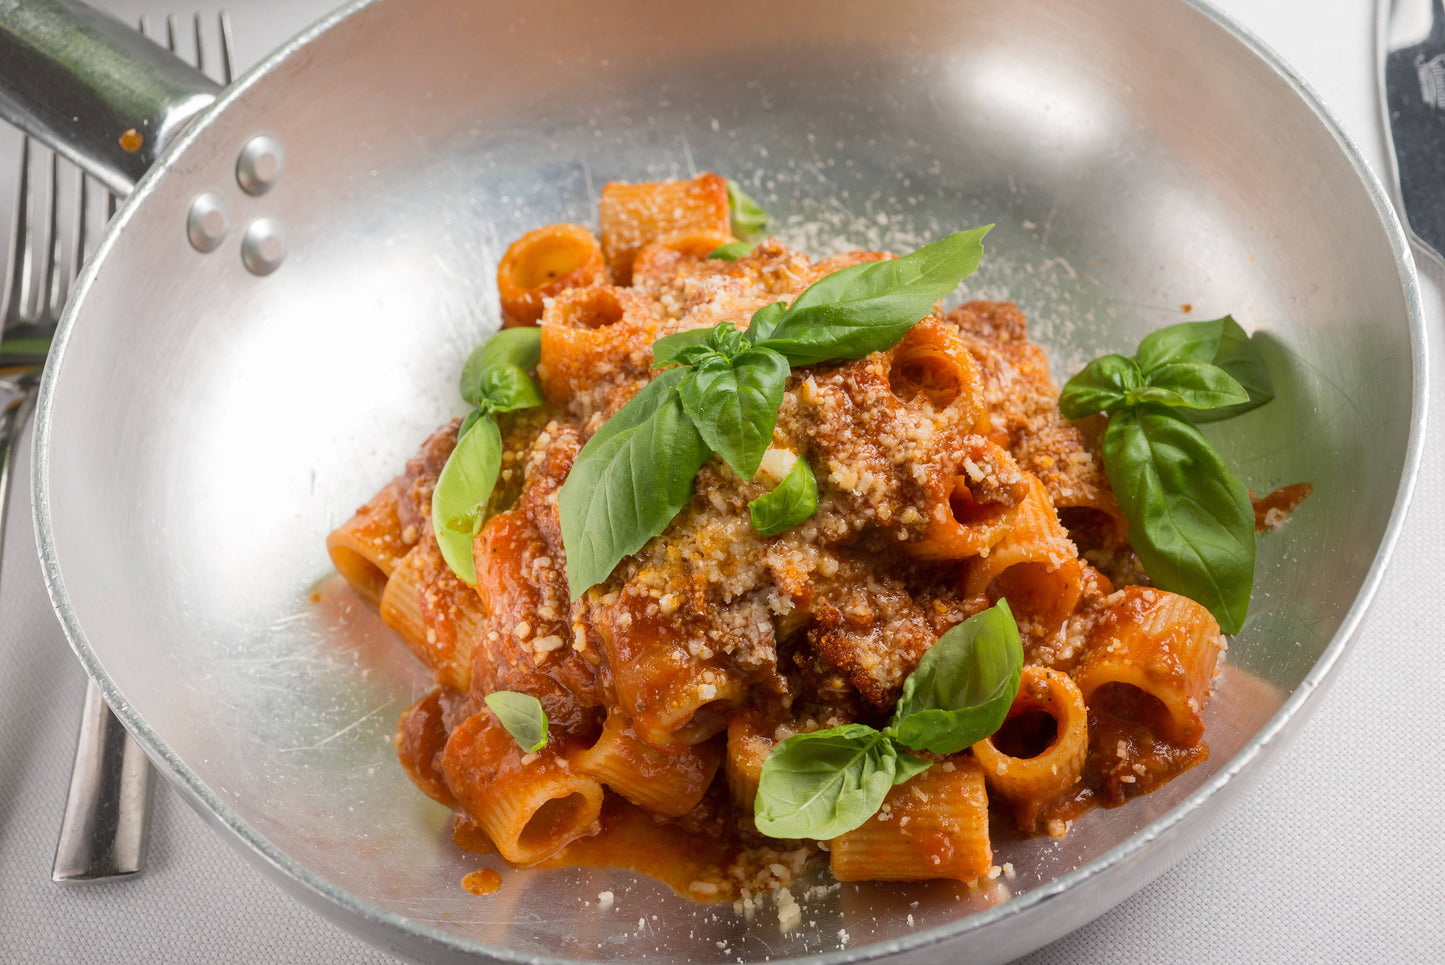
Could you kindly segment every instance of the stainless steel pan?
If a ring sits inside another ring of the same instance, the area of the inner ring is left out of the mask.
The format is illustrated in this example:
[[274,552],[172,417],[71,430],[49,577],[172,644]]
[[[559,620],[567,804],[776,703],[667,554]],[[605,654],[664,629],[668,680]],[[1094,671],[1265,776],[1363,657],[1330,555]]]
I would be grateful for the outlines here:
[[[54,110],[42,126],[69,138],[72,115],[92,118],[89,154],[135,126],[147,151],[175,136],[140,182],[72,299],[41,393],[34,488],[42,563],[67,636],[124,721],[205,816],[282,885],[354,931],[426,959],[746,961],[817,956],[816,961],[1008,959],[1068,932],[1151,880],[1221,821],[1246,782],[1301,723],[1355,631],[1396,535],[1417,462],[1425,396],[1423,336],[1410,256],[1383,193],[1328,116],[1284,65],[1206,7],[1181,0],[922,0],[729,4],[703,16],[687,5],[375,0],[351,5],[281,49],[182,129],[158,102],[192,112],[209,93],[183,74],[140,85],[121,58],[126,104]],[[1017,299],[1064,376],[1092,352],[1125,348],[1159,324],[1232,312],[1263,337],[1281,392],[1276,401],[1215,434],[1255,490],[1307,479],[1316,491],[1283,531],[1263,539],[1254,614],[1229,651],[1230,672],[1210,710],[1210,761],[1131,807],[1088,815],[1063,842],[1002,841],[998,852],[1018,874],[973,891],[944,887],[848,886],[805,901],[804,926],[784,935],[770,907],[753,918],[683,901],[648,880],[602,871],[514,873],[497,896],[473,898],[457,882],[478,863],[447,843],[444,812],[415,792],[394,761],[389,739],[396,715],[426,682],[378,620],[329,580],[322,537],[390,476],[432,427],[460,411],[454,381],[467,351],[498,323],[492,272],[505,241],[542,222],[592,219],[603,181],[689,175],[706,168],[741,178],[779,215],[783,239],[821,253],[846,245],[904,248],[962,226],[999,222],[971,294]],[[68,2],[0,0],[4,44],[29,44]],[[144,164],[102,163],[122,187]],[[104,59],[93,46],[71,62],[94,74]]]

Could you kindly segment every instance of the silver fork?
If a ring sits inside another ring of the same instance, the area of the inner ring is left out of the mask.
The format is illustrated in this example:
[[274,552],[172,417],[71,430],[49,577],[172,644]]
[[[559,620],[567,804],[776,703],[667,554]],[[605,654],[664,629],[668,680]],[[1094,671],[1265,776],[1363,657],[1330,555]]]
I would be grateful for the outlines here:
[[[11,252],[4,287],[3,339],[0,343],[0,385],[9,397],[0,421],[0,547],[3,538],[14,458],[38,388],[40,370],[78,266],[86,253],[90,193],[86,179],[77,172],[74,231],[68,259],[62,252],[59,231],[59,160],[53,152],[34,148],[28,137],[21,141]],[[83,797],[76,794],[80,769],[73,776],[65,823],[69,828],[82,817],[104,828],[110,843],[103,861],[92,861],[84,869],[74,863],[74,848],[59,851],[53,873],[58,881],[138,872],[146,838],[146,811],[151,779],[143,754],[133,745],[91,684],[79,748],[83,751],[98,739],[111,751],[107,762],[95,760],[94,775],[108,779],[111,799],[83,808]],[[43,151],[40,167],[46,172],[38,229],[32,230],[31,151]],[[62,845],[74,840],[74,833],[62,836]]]
[[[53,881],[67,883],[91,882],[138,874],[144,868],[153,773],[142,751],[113,716],[93,682],[88,687],[67,800],[52,871]],[[47,232],[41,249],[44,283],[38,299],[28,294],[37,276],[30,254],[27,205],[29,139],[23,141],[15,236],[7,282],[4,340],[0,342],[0,381],[6,375],[6,362],[15,362],[13,392],[19,400],[0,416],[0,546],[3,542],[5,496],[14,450],[34,399],[39,370],[66,296],[85,254],[89,180],[77,171],[76,226],[68,276],[56,270],[56,211],[58,162],[52,153],[46,203]],[[227,85],[233,80],[233,39],[228,15],[223,11],[216,16],[220,35],[219,78]],[[199,13],[194,18],[195,66],[204,71],[206,42],[203,19]],[[174,16],[166,16],[166,46],[174,53],[177,48],[177,23]],[[27,318],[26,304],[34,300],[40,310]],[[116,200],[108,195],[107,218],[114,213]],[[142,17],[139,29],[149,35],[148,22]]]

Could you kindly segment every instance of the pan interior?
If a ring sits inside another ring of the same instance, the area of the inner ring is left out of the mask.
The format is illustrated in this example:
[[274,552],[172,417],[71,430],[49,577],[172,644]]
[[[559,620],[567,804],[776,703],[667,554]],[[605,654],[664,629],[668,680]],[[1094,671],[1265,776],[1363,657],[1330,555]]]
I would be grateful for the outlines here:
[[[48,397],[48,525],[64,596],[96,663],[185,777],[321,882],[463,944],[584,960],[747,961],[911,943],[928,930],[1033,891],[1125,842],[1201,787],[1255,736],[1324,655],[1364,582],[1385,533],[1406,458],[1413,378],[1407,298],[1377,204],[1327,128],[1277,71],[1193,6],[1149,0],[730,4],[727,16],[698,21],[686,5],[390,3],[365,7],[260,77],[205,129],[130,217],[79,309]],[[996,859],[1018,873],[981,887],[814,884],[799,927],[784,933],[770,904],[750,918],[730,907],[695,906],[645,878],[598,870],[509,873],[501,893],[478,899],[458,884],[480,861],[449,844],[447,811],[415,791],[396,763],[390,738],[398,712],[428,689],[426,675],[380,621],[332,578],[323,538],[393,475],[432,428],[465,410],[454,385],[467,352],[498,323],[493,270],[509,239],[546,222],[594,223],[604,181],[685,177],[709,169],[737,178],[776,215],[778,236],[817,255],[855,246],[904,251],[953,230],[997,222],[967,296],[1017,300],[1062,380],[1094,353],[1130,350],[1147,330],[1230,313],[1261,336],[1280,391],[1275,403],[1210,433],[1255,492],[1307,480],[1316,491],[1281,532],[1263,538],[1253,612],[1210,713],[1210,761],[1131,807],[1088,815],[1062,842],[1000,840]],[[1139,860],[1114,898],[978,932],[979,959],[1011,958],[1058,935],[1163,870],[1159,854]],[[235,155],[260,132],[284,144],[286,169],[272,192],[252,198],[235,186]],[[219,191],[232,211],[232,234],[218,251],[202,256],[185,242],[184,211],[201,190]],[[288,255],[277,273],[257,279],[241,267],[240,229],[263,216],[283,225]]]

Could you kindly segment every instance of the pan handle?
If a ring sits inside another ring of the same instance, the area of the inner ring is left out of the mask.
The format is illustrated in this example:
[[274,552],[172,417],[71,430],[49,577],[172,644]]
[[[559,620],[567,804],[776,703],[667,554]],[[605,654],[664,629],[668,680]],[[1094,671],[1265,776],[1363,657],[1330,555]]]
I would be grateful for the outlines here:
[[67,156],[118,194],[127,195],[186,123],[213,102],[221,87],[130,27],[76,0],[0,0],[0,116]]

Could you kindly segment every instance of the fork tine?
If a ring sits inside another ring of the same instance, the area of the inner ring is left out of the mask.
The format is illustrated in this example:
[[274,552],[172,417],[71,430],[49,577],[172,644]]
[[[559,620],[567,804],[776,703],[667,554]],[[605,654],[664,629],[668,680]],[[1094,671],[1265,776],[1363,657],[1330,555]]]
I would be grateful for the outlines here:
[[3,300],[5,323],[12,322],[24,314],[30,262],[30,250],[28,210],[29,206],[29,178],[30,138],[22,136],[14,215],[12,223],[11,260],[5,275],[5,289]]
[[87,178],[78,168],[75,173],[74,206],[74,219],[67,279],[70,287],[53,307],[57,316],[67,298],[86,256],[86,248],[88,221],[88,199]]
[[227,11],[223,10],[218,13],[219,26],[221,37],[221,66],[222,82],[227,85],[233,82],[234,44],[230,19]]
[[37,313],[54,318],[55,314],[48,311],[62,305],[68,284],[63,262],[64,244],[59,231],[59,157],[51,150],[46,182],[44,223],[45,227],[45,239],[42,268],[43,286],[38,294]]
[[89,226],[89,210],[90,196],[87,178],[83,171],[76,169],[76,221],[73,242],[72,263],[75,267],[77,274],[88,253],[87,250]]
[[174,15],[168,14],[166,18],[166,43],[167,49],[173,53],[177,51],[177,22]]
[[198,10],[193,17],[193,29],[195,48],[195,67],[203,73],[206,73],[206,64],[203,27],[201,14]]

